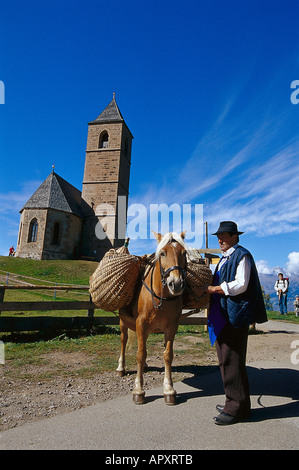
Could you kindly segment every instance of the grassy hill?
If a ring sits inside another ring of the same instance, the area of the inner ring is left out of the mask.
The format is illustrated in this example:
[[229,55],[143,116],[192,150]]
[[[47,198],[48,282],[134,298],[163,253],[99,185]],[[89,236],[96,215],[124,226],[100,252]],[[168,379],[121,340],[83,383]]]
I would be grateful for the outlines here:
[[[37,285],[62,285],[67,284],[88,286],[90,277],[99,263],[79,260],[45,260],[39,261],[22,258],[8,257],[0,256],[0,284],[6,284],[8,272],[9,284],[20,284],[24,282]],[[23,290],[6,290],[4,301],[34,301],[59,300],[89,300],[89,291],[56,291],[43,289],[35,291]],[[42,310],[44,311],[16,312],[4,312],[1,314],[7,316],[14,315],[35,316],[40,315],[63,316],[86,316],[86,311],[82,310],[70,311],[52,311]],[[103,315],[104,311],[100,310],[96,310],[95,315]]]
[[42,260],[40,261],[22,258],[0,256],[0,275],[5,277],[7,272],[35,278],[41,281],[28,280],[24,279],[24,281],[33,283],[34,284],[40,284],[44,281],[50,281],[53,283],[58,283],[88,285],[90,276],[95,270],[98,265],[97,262],[78,260]]

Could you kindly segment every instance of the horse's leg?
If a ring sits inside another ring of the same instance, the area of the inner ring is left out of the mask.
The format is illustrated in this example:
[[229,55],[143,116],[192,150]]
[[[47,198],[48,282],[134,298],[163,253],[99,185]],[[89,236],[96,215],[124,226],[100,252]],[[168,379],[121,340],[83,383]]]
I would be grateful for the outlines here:
[[122,320],[120,318],[121,341],[121,353],[119,359],[118,366],[116,370],[121,377],[125,375],[125,354],[126,346],[128,338],[128,329],[124,324]]
[[177,328],[165,331],[165,343],[164,360],[165,366],[164,385],[163,383],[164,391],[164,399],[166,404],[171,405],[176,404],[176,392],[173,387],[171,368],[173,359],[173,343]]
[[133,392],[133,400],[135,404],[144,404],[144,399],[145,393],[143,389],[143,375],[146,358],[147,351],[146,350],[146,342],[148,335],[146,328],[137,321],[136,322],[136,328],[138,347],[137,354],[136,359],[137,357],[137,375],[135,380],[135,384]]

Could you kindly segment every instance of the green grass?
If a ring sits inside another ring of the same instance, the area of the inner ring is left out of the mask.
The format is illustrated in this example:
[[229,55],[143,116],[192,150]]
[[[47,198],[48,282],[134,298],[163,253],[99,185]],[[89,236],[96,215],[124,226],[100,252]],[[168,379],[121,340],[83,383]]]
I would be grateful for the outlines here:
[[[81,353],[88,358],[88,364],[75,372],[81,376],[86,376],[101,372],[115,370],[120,349],[120,332],[118,327],[98,327],[87,330],[82,329],[69,331],[53,330],[36,332],[10,333],[0,333],[0,338],[5,344],[5,358],[10,370],[9,375],[22,378],[30,377],[31,380],[40,380],[42,376],[50,379],[55,375],[69,374],[69,370],[49,359],[52,353]],[[96,268],[98,263],[86,261],[40,261],[0,256],[0,274],[5,276],[5,272],[9,272],[38,279],[37,281],[19,278],[35,284],[43,284],[47,281],[70,284],[88,285],[90,276]],[[194,360],[198,362],[211,349],[207,333],[202,326],[181,325],[178,330],[175,343],[175,352],[180,355],[187,351],[189,358],[194,354]],[[53,300],[54,291],[22,291],[6,291],[4,301]],[[149,354],[161,355],[164,348],[164,336],[160,334],[151,334],[149,338],[147,344]],[[86,315],[86,311],[46,311],[38,312],[24,312],[23,316],[38,315],[69,316]],[[60,291],[56,291],[56,300],[88,300],[89,296],[88,292],[81,294],[72,291],[67,293]],[[290,321],[298,323],[299,319],[291,312],[284,318],[276,312],[268,312],[268,319]],[[128,367],[136,367],[136,345],[127,356],[128,362]],[[186,340],[185,336],[194,336],[198,338],[198,342],[191,343]],[[176,350],[176,342],[184,343],[187,348]],[[21,312],[3,312],[2,316],[11,315],[19,316]],[[95,315],[108,315],[106,311],[96,310]],[[24,367],[33,366],[33,371],[24,373]],[[34,366],[41,366],[41,372],[37,373]]]
[[[5,277],[0,281],[6,285],[6,272],[21,276],[16,279],[38,285],[52,285],[59,284],[71,284],[88,286],[90,277],[99,263],[79,260],[41,260],[41,261],[22,258],[8,257],[0,256],[0,275]],[[5,291],[4,301],[53,301],[54,299],[54,291],[44,289],[40,291],[18,290]],[[44,311],[14,312],[2,312],[6,316],[34,316],[38,315],[57,316],[86,316],[86,311],[82,310],[70,311],[71,310],[53,311],[42,310]],[[55,300],[59,301],[66,300],[84,300],[89,301],[89,291],[74,292],[56,291],[56,295]],[[101,316],[114,315],[98,308],[95,312],[95,316]],[[16,278],[9,274],[9,284],[12,284],[11,280]]]
[[[57,352],[68,353],[82,353],[91,359],[89,365],[82,370],[80,374],[91,374],[95,372],[109,371],[115,369],[120,349],[120,332],[119,327],[98,327],[87,330],[82,329],[66,331],[51,329],[47,331],[14,333],[1,333],[0,338],[5,344],[5,358],[11,369],[11,374],[15,376],[24,377],[24,366],[44,365],[47,374],[51,377],[55,370],[48,370],[47,363],[51,353]],[[36,284],[46,284],[45,281],[70,284],[88,285],[90,276],[96,268],[99,263],[84,261],[40,261],[8,257],[0,257],[0,274],[4,275],[7,272],[38,279],[39,281],[20,278],[22,280]],[[3,301],[23,301],[54,300],[54,292],[45,290],[37,291],[11,291],[7,290]],[[3,312],[2,316],[15,315],[33,316],[40,315],[63,316],[86,315],[86,311],[37,311],[32,312]],[[203,326],[189,326],[185,325],[178,328],[177,341],[183,341],[185,335],[204,335],[206,344],[208,341],[207,333],[203,333]],[[164,350],[164,336],[160,334],[152,334],[148,340],[148,351],[158,355]],[[56,300],[89,300],[88,292],[83,293],[56,291]],[[128,355],[128,367],[136,366],[136,345]],[[95,315],[115,315],[99,309],[95,311]],[[188,344],[189,348],[198,349],[198,345]],[[57,373],[64,374],[57,364]],[[206,349],[202,342],[199,347]],[[42,377],[38,373],[36,377]]]
[[[3,334],[2,339],[5,343],[5,360],[10,369],[7,376],[11,378],[28,379],[35,382],[42,380],[51,380],[52,377],[76,375],[82,377],[91,377],[95,374],[115,370],[120,352],[120,339],[119,328],[102,328],[91,331],[74,331],[58,332],[50,334],[24,333],[14,334]],[[201,326],[190,326],[184,325],[179,327],[174,346],[174,352],[180,356],[187,353],[189,357],[194,357],[195,364],[199,362],[210,348],[208,336]],[[53,360],[51,355],[57,353],[67,354],[74,353],[86,358],[84,364],[70,370],[65,364]],[[158,356],[163,357],[164,343],[164,334],[150,334],[147,343],[148,356]],[[137,343],[126,355],[127,369],[136,371],[136,357]],[[199,343],[191,344],[183,338],[187,335],[197,335]],[[180,350],[178,342],[187,344],[187,349]]]
[[[116,369],[117,360],[120,350],[120,337],[115,334],[104,334],[98,335],[91,335],[75,337],[70,337],[65,334],[49,340],[42,340],[31,343],[25,342],[13,343],[15,342],[5,342],[5,361],[10,367],[10,377],[34,380],[50,379],[54,376],[70,375],[70,371],[65,366],[63,367],[59,362],[48,359],[52,353],[79,353],[87,358],[86,365],[72,372],[82,376],[90,376],[95,373],[99,373]],[[28,370],[28,366],[33,366],[33,370]],[[25,368],[28,371],[24,374]],[[39,366],[38,369],[34,366]]]
[[281,315],[279,312],[275,311],[268,311],[267,314],[269,320],[288,321],[288,322],[299,323],[299,317],[296,317],[294,312],[290,311],[289,311],[287,315]]
[[[12,290],[5,293],[4,301],[15,301],[13,302],[22,301],[54,301],[54,291],[48,291],[44,290],[40,291]],[[2,316],[35,316],[74,316],[86,316],[86,310],[50,310],[52,311],[45,310],[40,311],[12,312],[3,312]],[[56,301],[61,301],[65,300],[72,301],[89,301],[89,295],[88,291],[77,292],[71,291],[67,292],[61,291],[56,291]],[[95,309],[95,316],[112,316],[115,314],[99,309]]]
[[89,283],[89,278],[99,264],[96,262],[77,260],[40,260],[40,261],[23,258],[0,256],[0,265],[1,275],[5,275],[7,272],[40,279],[40,282],[35,282],[40,285],[43,281],[50,281],[53,283],[57,282],[58,283],[88,285]]

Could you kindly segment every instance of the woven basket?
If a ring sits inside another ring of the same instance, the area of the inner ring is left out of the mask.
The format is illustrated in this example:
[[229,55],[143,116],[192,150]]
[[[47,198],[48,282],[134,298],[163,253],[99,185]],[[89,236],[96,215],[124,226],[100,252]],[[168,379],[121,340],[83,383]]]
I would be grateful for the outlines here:
[[126,247],[122,247],[116,250],[114,249],[109,250],[104,256],[96,270],[90,278],[90,286],[89,290],[93,303],[98,307],[108,311],[115,311],[130,304],[133,297],[136,283],[139,273],[140,267],[142,262],[140,257],[131,255]]
[[187,287],[184,292],[183,297],[183,309],[191,308],[200,309],[208,307],[210,295],[203,292],[203,286],[207,284],[211,285],[213,276],[211,271],[209,267],[204,264],[199,264],[194,262],[188,261],[185,269],[186,277]]

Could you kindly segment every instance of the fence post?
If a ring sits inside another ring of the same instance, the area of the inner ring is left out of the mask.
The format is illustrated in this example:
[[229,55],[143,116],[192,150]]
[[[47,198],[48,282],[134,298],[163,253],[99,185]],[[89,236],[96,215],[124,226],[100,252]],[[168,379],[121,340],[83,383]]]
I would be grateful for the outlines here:
[[[90,317],[94,317],[94,308],[90,308],[92,309],[88,309],[87,316]],[[90,302],[92,302],[92,299],[90,294]]]
[[[6,288],[1,288],[0,286],[0,302],[3,302],[4,301],[5,289]],[[1,312],[0,310],[0,314],[1,316]]]

